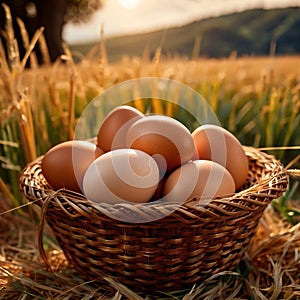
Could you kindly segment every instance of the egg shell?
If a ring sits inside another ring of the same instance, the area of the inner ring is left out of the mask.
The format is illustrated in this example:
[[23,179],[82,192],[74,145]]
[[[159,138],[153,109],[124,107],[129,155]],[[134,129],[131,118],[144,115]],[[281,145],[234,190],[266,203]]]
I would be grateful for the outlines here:
[[232,194],[235,192],[235,184],[233,179],[228,170],[216,162],[205,160],[197,160],[193,161],[190,161],[178,168],[169,175],[165,182],[163,190],[164,201],[173,201],[183,203],[190,199],[195,197],[200,199],[200,204],[209,201],[214,198]]
[[119,106],[112,110],[105,118],[102,124],[99,129],[97,136],[97,145],[106,152],[110,151],[114,149],[120,149],[126,147],[125,136],[128,129],[131,125],[135,121],[144,117],[144,114],[138,110],[130,106],[124,105],[123,106]]
[[161,115],[149,115],[133,123],[128,130],[126,136],[127,147],[144,151],[155,158],[161,170],[166,171],[172,170],[191,159],[195,150],[194,143],[190,131],[180,122],[173,118]]
[[242,146],[238,139],[230,132],[220,126],[210,124],[206,124],[195,129],[192,134],[195,143],[196,153],[195,158],[215,161],[225,167],[231,174],[235,182],[236,189],[240,189],[243,185],[248,177],[249,165],[248,159]]
[[42,173],[47,181],[55,191],[56,190],[63,188],[77,192],[81,192],[83,177],[90,164],[97,158],[105,152],[91,142],[85,141],[75,140],[73,141],[69,141],[63,142],[53,147],[43,156],[41,164]]
[[154,194],[157,188],[159,180],[159,169],[154,159],[146,153],[138,150],[130,149],[116,149],[104,154],[94,161],[86,171],[83,181],[83,187],[85,196],[90,200],[97,203],[106,203],[113,204],[127,202],[143,203],[148,201]]

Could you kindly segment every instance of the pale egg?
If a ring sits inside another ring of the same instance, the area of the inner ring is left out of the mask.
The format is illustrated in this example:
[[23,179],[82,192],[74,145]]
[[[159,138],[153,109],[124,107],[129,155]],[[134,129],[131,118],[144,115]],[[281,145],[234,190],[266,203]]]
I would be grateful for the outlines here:
[[144,203],[150,200],[156,191],[159,181],[159,169],[154,159],[146,153],[138,150],[130,149],[117,149],[106,153],[93,162],[87,170],[83,180],[84,195],[90,200],[97,203],[106,203],[113,204],[127,202]]

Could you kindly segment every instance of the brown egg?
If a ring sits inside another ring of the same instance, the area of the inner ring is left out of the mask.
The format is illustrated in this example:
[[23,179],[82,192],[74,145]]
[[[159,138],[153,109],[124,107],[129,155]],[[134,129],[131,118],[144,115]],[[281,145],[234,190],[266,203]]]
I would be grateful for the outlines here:
[[110,151],[114,149],[120,149],[126,147],[125,138],[126,133],[128,129],[135,121],[145,116],[138,110],[130,106],[124,105],[115,108],[107,115],[102,124],[98,132],[97,137],[97,143],[98,147],[102,149],[106,152]]
[[215,198],[231,194],[235,192],[235,184],[233,179],[228,170],[216,162],[205,160],[196,160],[194,161],[190,161],[178,168],[169,175],[164,185],[163,192],[165,202],[166,201],[172,201],[183,203],[194,197],[199,198],[200,204]]
[[61,143],[53,147],[46,153],[42,159],[41,165],[42,173],[47,181],[55,191],[56,190],[63,188],[77,192],[81,192],[83,177],[90,164],[98,157],[104,153],[101,149],[94,144],[87,141],[74,140]]
[[159,172],[158,167],[154,159],[146,153],[138,150],[130,149],[116,149],[104,154],[94,161],[87,170],[83,182],[84,195],[90,200],[97,203],[105,203],[114,204],[126,202],[144,203],[151,199],[157,188],[159,180]]
[[171,170],[190,160],[192,157],[195,150],[194,143],[190,132],[183,124],[173,118],[160,115],[149,115],[133,123],[127,132],[126,138],[127,146],[134,149],[138,149],[147,153],[154,157],[158,164],[161,170]]
[[195,142],[196,154],[195,158],[215,161],[225,167],[231,174],[235,182],[236,189],[240,189],[247,179],[249,164],[246,154],[239,140],[231,133],[225,129],[219,126],[208,124],[210,125],[203,125],[199,127],[192,132],[192,136]]

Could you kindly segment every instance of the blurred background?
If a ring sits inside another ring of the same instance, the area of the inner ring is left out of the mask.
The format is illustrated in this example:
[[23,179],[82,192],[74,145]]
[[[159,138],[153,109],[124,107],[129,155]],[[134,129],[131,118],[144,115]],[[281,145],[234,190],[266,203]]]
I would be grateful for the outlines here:
[[277,54],[294,54],[300,52],[300,0],[217,0],[213,1],[205,0],[167,0],[163,1],[155,0],[150,1],[138,0],[105,0],[101,9],[97,10],[87,22],[78,24],[70,22],[64,27],[63,35],[64,39],[71,47],[85,53],[100,41],[102,27],[106,41],[107,51],[111,60],[119,59],[124,55],[140,55],[147,48],[152,55],[157,47],[162,46],[163,50],[170,55],[178,54],[187,56],[198,55],[213,57],[222,57],[230,55],[231,51],[236,51],[238,55],[264,55],[269,54],[271,44]]

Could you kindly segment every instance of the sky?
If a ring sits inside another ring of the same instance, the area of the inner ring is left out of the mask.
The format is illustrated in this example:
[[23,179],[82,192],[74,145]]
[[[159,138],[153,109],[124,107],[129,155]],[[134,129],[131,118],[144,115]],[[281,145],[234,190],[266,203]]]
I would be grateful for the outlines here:
[[164,28],[171,26],[179,26],[196,20],[228,13],[237,12],[253,8],[269,8],[295,6],[300,6],[300,0],[104,0],[104,5],[102,9],[94,13],[92,17],[88,23],[77,25],[70,23],[65,26],[63,34],[65,41],[70,44],[74,44],[83,43],[91,41],[100,40],[101,27],[103,27],[105,38],[115,36],[143,32]]

